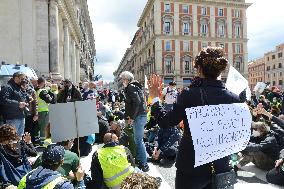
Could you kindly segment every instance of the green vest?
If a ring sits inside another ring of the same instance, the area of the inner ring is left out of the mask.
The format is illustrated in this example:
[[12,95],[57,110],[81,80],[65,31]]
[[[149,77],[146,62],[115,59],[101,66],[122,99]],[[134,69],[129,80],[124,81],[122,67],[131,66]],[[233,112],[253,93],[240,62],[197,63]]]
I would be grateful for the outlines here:
[[124,179],[128,176],[134,172],[134,169],[128,161],[127,156],[127,154],[124,146],[117,146],[113,147],[108,147],[102,148],[98,150],[98,157],[103,173],[104,181],[107,186],[111,188],[120,186]]
[[49,104],[47,103],[39,97],[40,93],[44,90],[46,89],[40,89],[36,92],[38,103],[38,112],[47,112],[49,111],[48,106]]
[[[60,177],[57,178],[52,181],[43,187],[42,189],[54,189],[56,185],[64,181],[66,181],[66,179],[65,178],[60,176]],[[26,189],[26,179],[27,175],[25,175],[21,180],[18,186],[18,189]]]

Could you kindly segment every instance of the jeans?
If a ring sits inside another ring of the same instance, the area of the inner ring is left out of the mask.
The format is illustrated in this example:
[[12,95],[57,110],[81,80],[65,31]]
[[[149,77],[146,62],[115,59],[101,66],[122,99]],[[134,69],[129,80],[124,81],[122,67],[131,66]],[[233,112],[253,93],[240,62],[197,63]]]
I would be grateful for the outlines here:
[[25,124],[25,118],[20,118],[22,119],[18,119],[6,120],[6,123],[9,124],[13,125],[17,130],[17,132],[19,136],[23,136],[24,132]]
[[141,114],[136,117],[133,124],[134,134],[134,139],[136,146],[136,153],[137,160],[139,160],[144,166],[147,162],[146,150],[145,145],[143,140],[144,132],[144,126],[146,125],[147,119],[147,114]]

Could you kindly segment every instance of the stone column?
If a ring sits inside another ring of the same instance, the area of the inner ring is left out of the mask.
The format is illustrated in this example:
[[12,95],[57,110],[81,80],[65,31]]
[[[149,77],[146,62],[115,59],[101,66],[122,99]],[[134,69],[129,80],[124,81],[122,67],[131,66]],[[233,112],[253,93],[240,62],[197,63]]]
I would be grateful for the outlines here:
[[72,39],[71,44],[70,52],[71,56],[71,79],[73,82],[77,82],[75,81],[76,79],[76,64],[75,49],[75,43]]
[[49,69],[51,73],[51,77],[55,79],[61,79],[61,77],[59,71],[59,34],[58,15],[58,9],[57,0],[50,0],[49,5],[49,39],[50,43],[49,47],[50,55]]
[[76,82],[79,83],[80,81],[80,51],[78,46],[76,49]]
[[69,52],[70,54],[69,47],[69,43],[70,45],[69,39],[70,41],[69,37],[69,33],[68,24],[67,20],[65,20],[63,21],[64,35],[64,78],[69,79],[70,77],[70,60],[69,55],[70,57]]

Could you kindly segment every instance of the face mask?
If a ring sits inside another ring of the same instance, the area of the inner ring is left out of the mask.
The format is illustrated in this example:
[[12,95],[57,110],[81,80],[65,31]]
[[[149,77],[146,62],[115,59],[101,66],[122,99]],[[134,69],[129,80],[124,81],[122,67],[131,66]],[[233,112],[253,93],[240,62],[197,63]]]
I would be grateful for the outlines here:
[[260,136],[260,132],[258,131],[253,130],[252,135],[254,137],[259,137]]
[[267,132],[271,131],[270,130],[270,127],[268,126],[266,126]]
[[123,86],[126,87],[127,87],[127,85],[124,81],[123,83]]

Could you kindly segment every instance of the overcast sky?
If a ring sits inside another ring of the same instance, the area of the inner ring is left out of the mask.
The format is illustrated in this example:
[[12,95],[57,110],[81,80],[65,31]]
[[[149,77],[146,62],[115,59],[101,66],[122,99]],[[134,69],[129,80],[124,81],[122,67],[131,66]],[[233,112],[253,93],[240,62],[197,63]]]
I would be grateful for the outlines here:
[[[148,0],[88,0],[90,16],[93,24],[95,40],[96,40],[97,60],[95,67],[95,74],[102,74],[105,81],[109,81],[113,80],[113,74],[120,62],[126,50],[130,45],[130,43],[137,29],[137,23],[140,16],[147,1]],[[250,7],[249,7],[247,12],[248,24],[248,35],[249,41],[248,43],[249,59],[254,59],[262,56],[263,53],[274,49],[277,44],[284,43],[284,9],[283,11],[284,4],[284,0],[246,0],[246,2],[250,2],[254,4]]]

